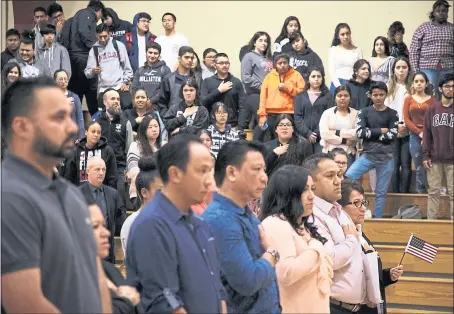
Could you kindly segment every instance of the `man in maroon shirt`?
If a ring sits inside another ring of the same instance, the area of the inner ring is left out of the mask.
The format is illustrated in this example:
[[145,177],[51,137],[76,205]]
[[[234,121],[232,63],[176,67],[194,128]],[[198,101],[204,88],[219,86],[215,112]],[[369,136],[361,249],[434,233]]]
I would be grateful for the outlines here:
[[453,180],[454,158],[454,109],[453,105],[454,91],[454,73],[450,73],[442,77],[439,83],[439,90],[442,95],[442,99],[427,110],[425,117],[423,136],[423,151],[424,165],[427,169],[427,177],[429,186],[428,209],[428,219],[436,219],[439,208],[439,203],[441,183],[444,174],[446,177],[450,201],[451,219],[454,219],[454,204],[453,200],[454,190]]

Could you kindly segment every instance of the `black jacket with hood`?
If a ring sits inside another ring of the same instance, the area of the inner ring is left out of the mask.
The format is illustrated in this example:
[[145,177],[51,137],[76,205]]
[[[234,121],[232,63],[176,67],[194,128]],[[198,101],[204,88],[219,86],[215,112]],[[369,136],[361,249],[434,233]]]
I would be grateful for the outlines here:
[[294,98],[294,119],[296,128],[299,134],[305,138],[308,140],[312,133],[317,133],[317,142],[321,140],[319,126],[320,118],[325,110],[334,106],[334,100],[333,96],[326,87],[321,90],[322,91],[320,95],[312,105],[307,90],[300,93]]
[[171,73],[170,68],[166,65],[165,61],[162,60],[150,66],[147,63],[141,67],[135,72],[134,77],[132,83],[132,91],[140,87],[146,90],[153,106],[157,108],[160,96],[160,90],[162,79]]
[[88,58],[89,51],[97,40],[96,36],[97,18],[96,12],[91,8],[86,8],[78,11],[72,18],[67,20],[65,23],[70,23],[70,29],[64,30],[69,32],[70,42],[67,48],[70,56],[75,54],[79,55],[83,55]]
[[345,84],[351,89],[351,94],[350,107],[351,107],[357,110],[360,110],[369,106],[372,104],[370,99],[368,96],[370,87],[373,82],[371,79],[367,80],[363,83],[358,83],[356,80],[352,79]]
[[167,131],[171,134],[175,129],[179,128],[179,133],[186,133],[195,134],[199,131],[203,129],[207,129],[209,125],[209,119],[210,119],[208,111],[204,106],[198,106],[198,109],[193,115],[186,118],[182,115],[187,107],[189,106],[183,101],[177,105],[172,107],[168,110],[163,118],[163,122]]
[[108,145],[105,137],[101,137],[97,144],[93,148],[89,148],[86,146],[88,138],[84,137],[77,143],[73,152],[73,156],[66,161],[65,166],[64,177],[75,185],[80,186],[88,180],[86,170],[88,159],[94,156],[99,156],[106,162],[106,175],[103,184],[104,184],[116,189],[117,183],[117,170],[115,154],[112,148]]
[[302,52],[297,52],[293,50],[290,54],[290,65],[303,76],[305,82],[308,82],[308,74],[307,72],[309,67],[313,66],[317,66],[321,68],[324,73],[324,67],[322,61],[318,55],[318,54],[313,51],[310,47],[306,47]]
[[[201,91],[201,103],[207,108],[208,112],[211,112],[212,107],[215,102],[220,102],[224,103],[228,110],[228,123],[235,127],[238,123],[238,117],[240,108],[243,108],[245,104],[246,95],[242,84],[240,80],[229,73],[226,79],[221,79],[216,75],[211,76],[203,81]],[[232,82],[233,85],[231,89],[223,93],[219,92],[218,88],[221,82]]]
[[112,27],[112,37],[118,41],[122,41],[125,34],[131,32],[132,28],[132,24],[128,21],[122,20],[118,17],[117,13],[111,8],[106,8],[105,10],[107,14],[107,15],[111,17],[113,22]]
[[112,120],[109,119],[105,111],[103,111],[95,120],[100,124],[102,131],[102,136],[106,138],[110,146],[113,150],[115,154],[117,165],[117,173],[123,174],[126,167],[126,155],[130,145],[133,141],[133,135],[132,126],[129,120],[121,114],[117,116]]
[[177,71],[171,73],[162,79],[160,90],[158,106],[158,110],[161,117],[165,117],[168,110],[172,107],[179,106],[183,99],[180,96],[180,90],[183,83],[189,78],[195,78],[197,82],[200,90],[200,88],[202,81],[201,74],[200,76],[195,73],[191,71],[189,77],[183,76]]

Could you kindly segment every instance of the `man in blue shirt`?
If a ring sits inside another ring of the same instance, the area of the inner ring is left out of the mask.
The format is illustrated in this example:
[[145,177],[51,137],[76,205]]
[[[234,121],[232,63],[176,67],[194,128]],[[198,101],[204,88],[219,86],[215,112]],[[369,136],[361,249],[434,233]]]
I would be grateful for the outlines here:
[[219,192],[215,194],[213,200],[204,213],[202,217],[211,227],[214,234],[219,251],[222,280],[229,296],[227,303],[228,313],[281,313],[274,265],[279,261],[279,254],[268,245],[265,233],[259,221],[247,206],[247,202],[260,197],[267,183],[267,178],[264,159],[265,149],[263,145],[258,143],[240,140],[225,144],[218,153],[215,168],[215,177]]
[[213,162],[210,152],[200,141],[198,137],[191,135],[178,135],[160,149],[157,156],[158,168],[164,186],[162,191],[157,191],[153,200],[140,212],[132,226],[127,245],[126,263],[128,280],[137,287],[141,295],[141,305],[146,313],[226,313],[226,295],[220,279],[220,268],[214,238],[208,225],[193,215],[190,206],[201,202],[211,187]]

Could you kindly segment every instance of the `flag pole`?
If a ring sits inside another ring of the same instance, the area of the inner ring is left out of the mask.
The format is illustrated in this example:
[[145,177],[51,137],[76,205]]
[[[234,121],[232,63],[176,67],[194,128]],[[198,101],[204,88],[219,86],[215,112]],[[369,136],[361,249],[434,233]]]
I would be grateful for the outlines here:
[[413,239],[413,234],[412,232],[408,242],[404,252],[400,261],[398,265],[398,266],[402,265],[402,262],[404,258],[408,247],[410,242],[411,242],[412,237]]

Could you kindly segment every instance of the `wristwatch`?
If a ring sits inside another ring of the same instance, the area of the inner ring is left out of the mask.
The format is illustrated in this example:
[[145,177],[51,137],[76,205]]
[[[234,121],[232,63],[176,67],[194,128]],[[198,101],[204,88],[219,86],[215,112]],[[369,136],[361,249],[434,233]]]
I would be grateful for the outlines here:
[[277,250],[270,248],[269,247],[266,251],[266,253],[268,253],[272,255],[275,261],[275,263],[279,262],[280,258],[279,252]]

